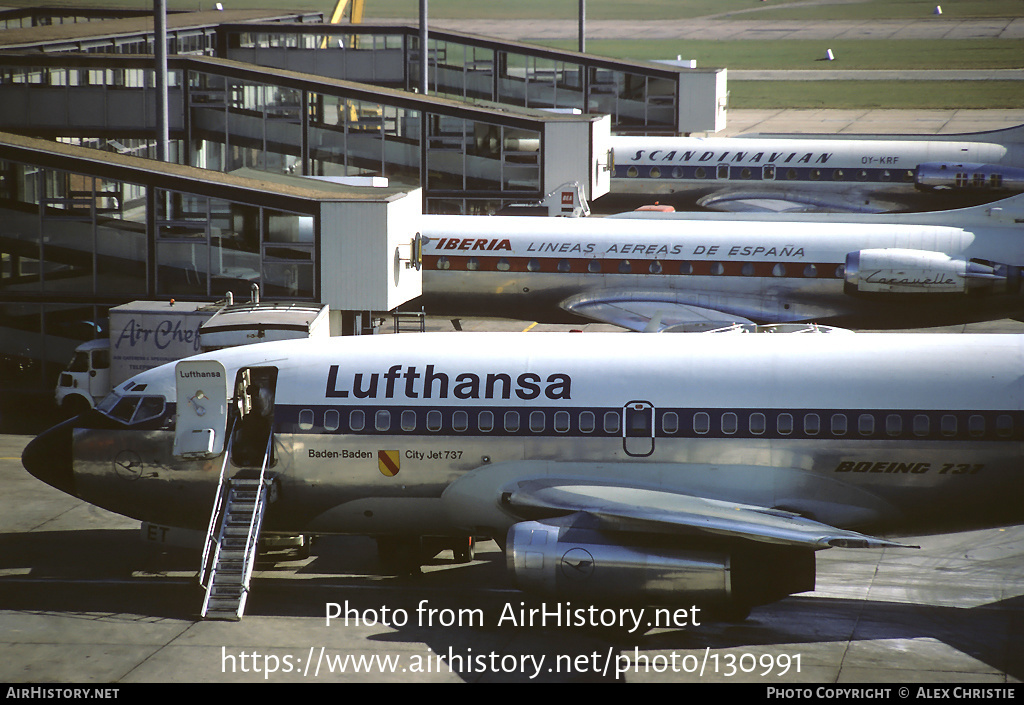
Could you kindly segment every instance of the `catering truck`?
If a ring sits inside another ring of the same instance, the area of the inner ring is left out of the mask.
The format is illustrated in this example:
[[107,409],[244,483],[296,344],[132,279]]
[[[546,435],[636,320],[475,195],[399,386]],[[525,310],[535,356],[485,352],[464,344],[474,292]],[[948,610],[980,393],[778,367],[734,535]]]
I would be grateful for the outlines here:
[[234,304],[230,299],[215,304],[198,302],[164,301],[136,301],[109,309],[109,338],[89,341],[77,346],[71,363],[60,375],[55,394],[55,402],[67,416],[73,416],[93,407],[115,387],[136,374],[160,365],[213,349],[280,339],[329,336],[328,307],[316,304],[259,302],[255,296],[252,302]]

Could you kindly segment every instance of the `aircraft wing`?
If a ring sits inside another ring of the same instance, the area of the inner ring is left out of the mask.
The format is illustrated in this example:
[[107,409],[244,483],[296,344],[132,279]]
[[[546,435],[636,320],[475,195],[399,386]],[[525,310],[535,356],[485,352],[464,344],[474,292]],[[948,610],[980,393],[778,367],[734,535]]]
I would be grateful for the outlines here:
[[612,324],[637,332],[661,332],[672,329],[686,331],[707,330],[754,322],[746,317],[708,307],[677,300],[671,292],[624,291],[620,292],[600,292],[578,295],[564,301],[559,305],[563,310],[599,322]]
[[567,479],[544,478],[514,482],[502,495],[502,504],[508,509],[525,513],[549,512],[564,515],[584,513],[597,520],[599,529],[622,530],[715,535],[818,550],[833,547],[857,548],[910,547],[906,545],[823,524],[790,512],[650,488]]

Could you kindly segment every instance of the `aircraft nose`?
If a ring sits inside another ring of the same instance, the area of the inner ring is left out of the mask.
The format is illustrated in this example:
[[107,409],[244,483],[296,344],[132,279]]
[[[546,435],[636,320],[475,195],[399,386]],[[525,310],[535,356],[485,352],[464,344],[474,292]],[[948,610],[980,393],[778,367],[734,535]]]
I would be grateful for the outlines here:
[[30,441],[24,450],[22,456],[22,464],[30,474],[53,487],[69,494],[75,495],[75,486],[73,472],[72,439],[75,419],[71,419],[51,428]]

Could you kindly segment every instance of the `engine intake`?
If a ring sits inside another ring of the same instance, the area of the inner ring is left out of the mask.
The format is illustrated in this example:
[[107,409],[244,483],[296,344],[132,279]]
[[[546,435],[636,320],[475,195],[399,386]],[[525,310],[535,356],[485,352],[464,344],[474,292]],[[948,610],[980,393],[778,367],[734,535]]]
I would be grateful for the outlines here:
[[699,543],[690,549],[682,538],[670,541],[664,535],[612,534],[591,530],[527,521],[512,526],[508,532],[506,554],[509,569],[522,589],[553,596],[593,600],[599,602],[624,602],[654,604],[738,605],[748,607],[775,601],[797,592],[813,590],[815,578],[814,551],[754,542],[712,543],[706,551]]
[[1020,292],[1020,267],[979,259],[964,260],[953,258],[941,252],[892,248],[867,249],[849,253],[846,258],[845,271],[845,290],[847,294],[962,294],[978,292],[992,294],[1015,294]]

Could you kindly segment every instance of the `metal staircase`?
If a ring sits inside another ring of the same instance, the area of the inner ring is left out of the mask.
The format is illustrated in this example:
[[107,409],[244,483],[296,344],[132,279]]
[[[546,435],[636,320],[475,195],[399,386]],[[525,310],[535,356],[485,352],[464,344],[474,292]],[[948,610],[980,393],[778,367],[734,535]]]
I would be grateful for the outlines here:
[[239,620],[244,613],[252,573],[256,558],[260,532],[271,479],[267,472],[272,450],[273,437],[270,433],[261,469],[242,469],[229,479],[225,473],[231,448],[226,449],[220,484],[209,524],[199,583],[206,589],[201,615],[206,619]]

